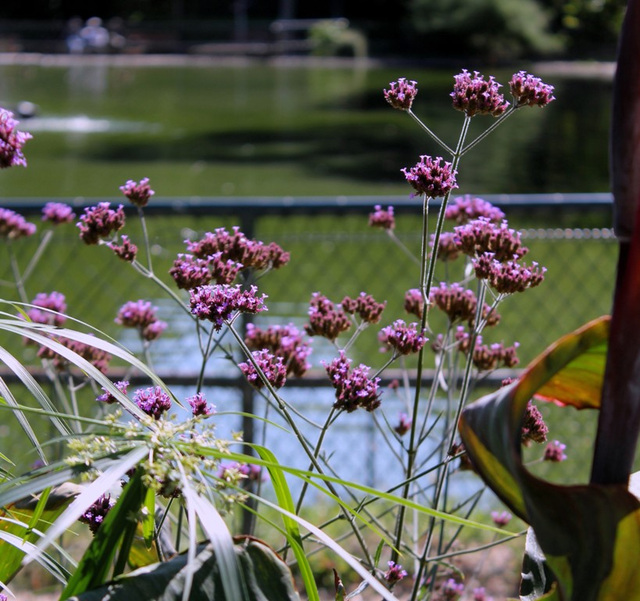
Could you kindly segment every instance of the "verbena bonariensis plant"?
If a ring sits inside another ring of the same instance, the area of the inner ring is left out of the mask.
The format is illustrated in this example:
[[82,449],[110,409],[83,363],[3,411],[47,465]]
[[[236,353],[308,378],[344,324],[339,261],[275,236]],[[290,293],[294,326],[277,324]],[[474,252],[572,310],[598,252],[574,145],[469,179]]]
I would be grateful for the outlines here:
[[[629,1],[618,51],[618,63],[614,86],[611,137],[611,182],[614,200],[616,234],[620,240],[619,256],[611,319],[600,318],[561,339],[530,365],[516,383],[471,405],[463,413],[459,431],[478,472],[515,514],[530,524],[522,594],[524,599],[585,600],[610,600],[635,599],[640,595],[640,574],[636,566],[640,544],[640,504],[636,479],[631,475],[640,424],[638,378],[640,310],[640,177],[638,167],[640,160],[640,1]],[[559,486],[535,477],[524,467],[517,437],[526,403],[532,396],[564,406],[599,410],[590,481],[585,485]]]
[[[542,282],[545,269],[524,259],[528,250],[498,208],[468,194],[450,201],[462,157],[509,117],[524,107],[543,107],[553,100],[552,87],[526,72],[515,73],[509,84],[512,101],[507,101],[494,78],[464,71],[455,77],[452,105],[464,115],[457,145],[449,147],[411,111],[418,84],[401,78],[384,92],[388,103],[413,117],[450,160],[426,154],[402,171],[422,203],[422,233],[415,287],[404,294],[405,310],[417,320],[409,324],[398,317],[380,329],[378,339],[390,357],[380,369],[354,364],[348,355],[363,329],[381,323],[385,304],[364,293],[336,304],[319,292],[313,292],[304,333],[325,338],[335,345],[335,357],[323,365],[336,397],[313,442],[301,429],[299,414],[279,391],[288,378],[302,376],[309,367],[310,341],[294,324],[263,327],[258,318],[269,306],[257,284],[268,271],[285,266],[291,257],[280,246],[247,238],[239,229],[218,228],[186,243],[185,252],[176,257],[168,282],[154,271],[144,208],[154,197],[148,180],[128,181],[120,190],[137,211],[141,225],[143,253],[123,230],[127,220],[123,206],[103,202],[85,209],[77,224],[82,243],[103,246],[154,283],[192,320],[202,361],[190,397],[179,400],[151,366],[153,344],[166,328],[149,300],[130,300],[118,310],[116,322],[140,333],[143,360],[97,331],[83,332],[86,323],[70,328],[65,299],[59,292],[39,292],[30,303],[25,284],[41,251],[22,270],[14,239],[35,234],[34,226],[7,209],[0,216],[0,232],[10,247],[20,315],[4,311],[0,328],[34,343],[55,392],[51,398],[14,356],[2,349],[2,361],[13,370],[40,407],[28,406],[2,382],[6,408],[15,413],[43,463],[23,476],[4,471],[0,499],[7,535],[0,534],[0,582],[7,583],[24,561],[39,561],[65,585],[60,599],[117,599],[143,593],[147,598],[180,599],[219,599],[297,599],[285,562],[254,538],[236,545],[221,515],[239,506],[258,515],[273,532],[283,535],[283,554],[293,556],[309,599],[320,599],[309,556],[318,544],[335,552],[360,575],[363,584],[348,595],[336,573],[336,598],[351,598],[368,586],[385,599],[396,599],[393,590],[404,590],[411,599],[456,599],[466,588],[452,548],[463,526],[485,529],[509,540],[507,512],[494,512],[492,526],[469,521],[482,492],[465,499],[453,492],[454,479],[467,467],[465,449],[456,439],[456,427],[475,380],[497,369],[517,365],[517,344],[487,343],[485,330],[499,324],[499,303]],[[214,355],[226,357],[279,415],[309,466],[307,471],[280,464],[266,445],[253,441],[219,439],[213,425],[221,418],[204,396],[203,382],[208,363]],[[336,420],[358,410],[367,410],[401,468],[398,483],[386,492],[345,480],[322,448]],[[94,535],[79,563],[57,548],[60,558],[46,550],[80,518]],[[402,366],[402,384],[390,386],[406,399],[406,410],[395,419],[385,412],[380,376],[391,364]],[[339,513],[324,524],[312,524],[301,517],[309,485],[323,492]],[[4,111],[2,135],[6,166],[25,165],[21,149],[28,135],[19,132],[11,115]],[[28,419],[35,414],[49,418],[68,447],[61,457],[39,440]],[[116,381],[109,377],[113,356],[148,379],[148,385],[130,392],[126,378]],[[518,440],[545,442],[546,429],[534,405],[528,404],[528,422],[518,430]],[[393,208],[375,207],[369,225],[382,228],[408,253],[394,232]],[[45,207],[43,217],[57,226],[75,221],[71,208],[52,202]],[[435,282],[438,259],[448,267],[459,256],[462,261],[460,281]],[[345,535],[354,540],[349,553],[325,530],[337,521],[347,524]],[[475,118],[492,120],[483,133],[468,142],[470,122]],[[543,456],[548,462],[564,460],[563,444],[550,443]],[[442,198],[433,233],[429,229],[429,202]],[[296,501],[284,475],[289,473],[304,481]],[[259,469],[266,468],[277,503],[264,491]],[[80,398],[96,400],[100,412],[82,413]],[[446,317],[443,332],[432,331],[436,309]],[[431,357],[435,363],[433,383],[427,388],[425,374]],[[251,444],[256,456],[233,450],[243,443]],[[478,600],[487,596],[479,586],[472,593]],[[443,231],[447,220],[456,222],[452,232]],[[256,323],[242,324],[245,315],[256,316]],[[256,564],[267,564],[265,579]],[[280,513],[282,526],[272,521]]]

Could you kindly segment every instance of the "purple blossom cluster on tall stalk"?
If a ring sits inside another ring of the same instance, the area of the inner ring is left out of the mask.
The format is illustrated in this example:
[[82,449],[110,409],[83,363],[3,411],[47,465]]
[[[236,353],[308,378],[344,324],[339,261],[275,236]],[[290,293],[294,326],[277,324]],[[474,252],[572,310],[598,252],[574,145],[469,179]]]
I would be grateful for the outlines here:
[[27,167],[27,162],[23,152],[23,146],[33,136],[29,133],[23,132],[17,129],[18,121],[15,120],[12,112],[0,107],[0,169],[16,166]]
[[352,361],[348,359],[344,351],[340,351],[339,357],[325,365],[325,369],[336,392],[336,401],[333,408],[343,410],[349,413],[359,408],[363,408],[370,412],[379,407],[381,402],[379,388],[380,377],[369,378],[370,367],[362,364],[355,368],[351,367]]
[[267,350],[275,356],[281,358],[286,370],[286,375],[301,377],[311,368],[308,358],[312,351],[309,342],[295,325],[291,323],[283,326],[278,325],[262,328],[252,323],[248,323],[246,328],[245,341],[248,348],[254,350]]
[[151,302],[141,299],[137,301],[129,301],[122,306],[119,310],[115,322],[124,327],[137,329],[143,340],[150,341],[156,340],[167,327],[167,323],[162,321],[157,318],[157,308],[152,306]]
[[[429,331],[432,310],[443,313],[448,323],[446,331],[432,336],[431,348],[435,351],[437,369],[450,374],[434,381],[432,396],[437,396],[441,383],[449,399],[458,394],[449,387],[456,382],[458,368],[462,369],[458,403],[455,413],[456,421],[467,401],[473,375],[516,366],[518,343],[485,342],[485,329],[496,327],[501,320],[497,308],[505,297],[536,287],[543,282],[546,269],[535,262],[525,263],[522,258],[529,252],[522,242],[522,234],[509,226],[502,211],[482,198],[467,193],[451,200],[452,192],[458,188],[461,159],[508,117],[524,107],[544,107],[554,100],[552,87],[524,71],[515,72],[508,86],[512,101],[505,98],[502,85],[493,77],[465,69],[456,76],[450,98],[454,109],[465,114],[458,145],[451,149],[414,113],[418,88],[417,82],[403,78],[391,83],[383,96],[391,106],[407,113],[418,122],[439,149],[431,154],[423,153],[417,165],[401,170],[416,196],[423,197],[423,228],[419,284],[404,293],[404,310],[420,320],[410,334],[420,336],[419,326]],[[413,395],[413,415],[404,414],[395,429],[397,435],[408,438],[404,477],[408,483],[414,475],[415,460],[421,441],[415,418],[419,417],[420,381]],[[432,598],[457,599],[465,592],[463,584],[453,579],[436,581],[434,571],[426,572],[423,564],[419,564],[411,596],[412,601],[419,598],[422,579],[428,584],[425,590],[437,594]],[[369,217],[369,225],[387,230],[392,240],[401,243],[392,206],[384,210],[377,204]],[[523,427],[523,441],[546,441],[546,424],[532,404],[530,414]],[[461,259],[464,263],[463,276],[459,281],[437,281],[436,261],[446,265],[448,274]],[[386,348],[392,348],[401,332],[408,334],[405,324],[396,321],[396,332],[385,328],[378,337]],[[468,142],[470,120],[480,116],[489,116],[495,119],[476,138]],[[443,198],[434,233],[428,232],[428,199]],[[395,531],[395,543],[399,545],[403,542],[404,511],[401,507]],[[448,474],[446,464],[438,470],[436,490],[445,490]],[[562,456],[562,443],[547,446],[548,462]],[[426,556],[434,544],[434,529],[426,534],[422,558]],[[415,349],[420,370],[424,366],[425,357],[422,344]],[[442,443],[452,449],[456,447],[454,430]],[[487,599],[484,589],[476,589],[473,596]],[[464,447],[449,457],[460,456],[462,465],[465,455]],[[411,496],[411,485],[406,484],[402,492],[403,496]],[[442,501],[437,495],[431,502],[436,510]],[[454,224],[449,232],[445,225],[448,220]],[[392,552],[392,562],[399,556]],[[393,351],[402,354],[397,346]]]
[[36,227],[34,224],[30,223],[21,215],[9,209],[0,208],[0,236],[10,239],[14,239],[32,236],[36,231]]

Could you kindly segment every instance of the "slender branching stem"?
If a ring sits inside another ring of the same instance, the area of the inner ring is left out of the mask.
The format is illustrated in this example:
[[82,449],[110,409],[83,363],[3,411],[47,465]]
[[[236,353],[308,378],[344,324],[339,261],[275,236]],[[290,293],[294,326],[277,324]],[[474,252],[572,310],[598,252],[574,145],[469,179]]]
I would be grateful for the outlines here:
[[422,129],[444,150],[451,155],[454,155],[454,151],[435,134],[423,121],[419,119],[411,109],[408,109],[407,112]]
[[[440,236],[443,228],[446,208],[450,194],[450,192],[443,198],[436,224],[433,240],[433,252],[429,254],[428,223],[428,197],[424,197],[423,210],[420,283],[420,288],[424,302],[424,307],[421,320],[421,330],[426,330],[428,322],[429,298],[435,270],[435,265]],[[405,480],[409,482],[412,476],[418,448],[416,443],[418,439],[418,425],[419,403],[421,394],[423,369],[425,356],[425,346],[418,352],[418,361],[416,377],[416,386],[412,411],[412,422],[410,430],[409,445],[407,451],[407,463],[405,475]],[[456,171],[460,160],[460,152],[463,147],[470,124],[470,118],[465,116],[452,161],[452,171]],[[395,533],[395,550],[400,547],[404,527],[405,509],[402,505],[398,511]],[[404,488],[402,494],[403,498],[408,498],[410,494],[410,486],[408,483]],[[397,562],[398,558],[397,551],[393,550],[391,560]],[[433,386],[438,386],[436,381]]]

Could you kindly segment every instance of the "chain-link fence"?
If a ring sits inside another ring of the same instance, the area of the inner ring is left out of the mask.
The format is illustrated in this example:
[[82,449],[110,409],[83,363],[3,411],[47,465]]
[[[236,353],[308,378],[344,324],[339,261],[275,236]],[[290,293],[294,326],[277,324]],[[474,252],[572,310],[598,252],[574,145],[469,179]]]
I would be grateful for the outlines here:
[[[168,272],[177,254],[185,251],[185,239],[194,239],[216,228],[238,226],[246,235],[267,242],[274,241],[292,254],[290,264],[259,279],[259,290],[267,294],[269,311],[255,318],[262,324],[291,323],[304,326],[311,294],[318,291],[339,303],[345,295],[355,296],[363,291],[388,302],[380,326],[408,318],[403,309],[404,291],[417,287],[419,275],[415,260],[420,248],[421,211],[419,202],[402,199],[304,199],[156,200],[146,213],[152,263],[155,274],[175,290]],[[609,312],[612,295],[617,247],[610,225],[610,200],[607,195],[564,197],[486,197],[506,211],[510,226],[523,232],[523,240],[530,250],[527,259],[549,268],[542,286],[508,298],[500,307],[501,323],[485,337],[488,342],[520,343],[521,366],[526,364],[550,343],[589,320]],[[117,311],[127,300],[152,299],[169,328],[155,344],[154,363],[164,381],[190,393],[200,367],[199,350],[190,319],[155,283],[141,276],[104,246],[86,246],[79,240],[77,230],[72,224],[56,227],[47,247],[25,283],[29,297],[55,290],[65,294],[69,314],[114,336],[135,351],[141,350],[135,335],[113,324]],[[288,400],[306,415],[321,421],[332,401],[321,361],[335,357],[335,347],[314,337],[311,374],[285,388]],[[221,409],[262,412],[234,365],[225,361],[209,363],[204,377],[209,396]],[[355,428],[360,432],[349,445],[339,444],[330,451],[338,461],[352,461],[355,445],[360,445],[361,473],[366,474],[369,485],[380,485],[380,475],[394,472],[381,458],[373,460],[372,450],[383,444],[370,419],[352,415],[344,424],[346,435]],[[355,359],[379,368],[387,359],[379,354],[376,326],[364,332],[348,353]],[[368,227],[368,215],[376,203],[395,206],[397,222],[395,234],[402,247],[383,231]],[[36,237],[11,242],[21,271],[25,272],[44,232],[51,226],[42,224]],[[9,283],[13,277],[7,245],[2,245],[2,299],[16,299],[16,293]],[[42,202],[5,203],[36,221]],[[133,211],[123,231],[142,247],[140,222]],[[385,414],[395,416],[404,408],[400,398],[390,393],[385,400]],[[465,276],[439,266],[437,279]],[[247,420],[238,425],[249,439],[254,424]],[[270,445],[283,444],[286,461],[286,437],[279,435]],[[28,358],[29,349],[20,348],[17,352]],[[439,322],[434,318],[431,324],[436,335]],[[384,385],[395,373],[385,372]],[[139,259],[147,264],[143,247]]]
[[[413,257],[419,254],[421,220],[419,202],[402,199],[339,198],[335,199],[301,199],[159,200],[146,211],[154,272],[172,286],[168,272],[177,253],[185,252],[185,242],[220,227],[239,226],[244,233],[268,243],[274,241],[292,254],[289,265],[260,279],[259,289],[269,295],[269,310],[263,320],[304,322],[311,293],[319,291],[338,303],[346,295],[354,296],[363,291],[388,302],[382,322],[383,326],[405,316],[402,306],[405,291],[418,286],[418,269]],[[546,281],[539,287],[507,299],[501,306],[502,321],[494,335],[507,341],[519,341],[522,360],[529,360],[559,336],[610,310],[617,250],[610,226],[610,201],[607,195],[488,197],[505,211],[511,227],[523,232],[523,238],[530,251],[526,259],[547,267]],[[74,225],[58,226],[46,250],[25,284],[31,299],[39,292],[60,291],[66,295],[69,314],[120,337],[113,320],[119,307],[126,301],[146,298],[155,301],[170,324],[169,333],[181,340],[182,321],[159,287],[138,274],[104,247],[82,245]],[[382,231],[367,227],[367,216],[377,202],[394,205],[398,222],[395,234],[404,249]],[[38,242],[34,237],[13,242],[21,269],[26,269]],[[133,213],[122,231],[140,244],[140,223]],[[38,214],[40,202],[7,203],[25,214]],[[2,249],[2,281],[13,281],[6,247]],[[353,352],[368,355],[376,337],[370,336]],[[435,276],[440,280],[464,275],[440,268]],[[14,291],[6,284],[1,296],[11,299]]]

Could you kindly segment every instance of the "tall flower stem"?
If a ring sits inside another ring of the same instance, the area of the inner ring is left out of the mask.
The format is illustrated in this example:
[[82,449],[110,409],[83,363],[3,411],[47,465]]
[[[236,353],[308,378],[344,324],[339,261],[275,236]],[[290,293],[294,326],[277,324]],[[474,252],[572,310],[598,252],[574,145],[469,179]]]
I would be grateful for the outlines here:
[[147,228],[146,221],[142,207],[138,206],[138,213],[140,220],[147,259],[147,264],[149,273],[153,276],[153,271],[151,251],[150,242]]
[[498,127],[509,117],[514,114],[518,107],[513,105],[499,117],[485,130],[464,148],[459,152],[461,157],[473,148],[490,134]]
[[[444,222],[445,213],[450,194],[448,192],[443,198],[436,224],[433,242],[433,251],[429,257],[428,222],[428,198],[425,194],[423,206],[420,288],[424,302],[424,308],[421,319],[421,331],[427,329],[430,291],[433,281],[438,245]],[[418,363],[416,373],[416,386],[412,410],[412,421],[410,431],[405,478],[406,483],[402,492],[402,497],[408,500],[411,490],[411,481],[416,459],[418,447],[418,423],[419,404],[422,387],[422,376],[424,367],[425,347],[422,347],[418,354]],[[398,550],[401,546],[406,510],[402,505],[398,511],[398,515],[395,528],[395,548],[391,554],[391,561],[398,562]],[[460,161],[461,153],[470,125],[470,118],[465,116],[452,161],[452,172],[456,171]]]
[[[263,384],[277,404],[280,412],[296,437],[304,452],[317,472],[323,476],[324,472],[320,463],[294,420],[290,414],[283,400],[272,385],[268,380],[241,336],[231,324],[227,324],[232,335],[249,361],[253,366],[262,379]],[[344,517],[351,527],[369,566],[374,566],[373,558],[370,553],[366,542],[356,524],[353,517],[346,509],[341,507]],[[341,497],[331,482],[325,481],[324,483],[327,488],[337,499]]]
[[442,148],[452,156],[456,153],[445,143],[424,123],[416,116],[410,108],[406,112],[410,115],[423,130]]
[[[333,421],[336,410],[332,407],[319,434],[314,451],[314,456],[317,460],[326,434],[330,425]],[[308,488],[308,483],[306,480],[303,484],[296,507],[296,514],[298,514],[302,506],[302,504]],[[307,470],[310,471],[314,468],[312,463]]]
[[[459,396],[459,400],[455,417],[449,428],[447,449],[451,448],[455,441],[457,426],[463,408],[466,402],[471,380],[471,372],[473,364],[473,351],[478,337],[482,329],[481,321],[486,291],[486,286],[482,280],[478,282],[479,288],[475,319],[475,326],[471,334],[469,350]],[[430,551],[435,529],[435,519],[431,517],[427,536],[415,576],[414,585],[410,599],[415,601],[421,583],[427,557]],[[445,486],[449,463],[452,458],[446,455],[439,473],[432,508],[437,509],[440,503],[440,498]]]
[[20,298],[23,303],[28,303],[29,301],[24,284],[24,280],[20,271],[20,270],[15,252],[10,240],[8,240],[8,247],[10,263],[11,268],[16,288]]

